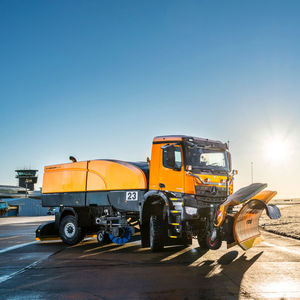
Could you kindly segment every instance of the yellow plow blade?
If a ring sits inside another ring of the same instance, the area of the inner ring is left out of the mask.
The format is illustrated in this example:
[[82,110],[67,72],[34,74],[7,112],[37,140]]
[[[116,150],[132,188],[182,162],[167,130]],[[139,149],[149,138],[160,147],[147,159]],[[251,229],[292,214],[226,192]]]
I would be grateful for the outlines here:
[[244,204],[240,211],[234,215],[233,228],[233,236],[235,241],[242,249],[247,250],[262,241],[261,234],[259,230],[259,219],[264,209],[266,209],[268,214],[270,218],[279,218],[280,214],[279,209],[275,206],[268,206],[267,203],[278,193],[273,191],[262,191],[257,194],[252,198]]

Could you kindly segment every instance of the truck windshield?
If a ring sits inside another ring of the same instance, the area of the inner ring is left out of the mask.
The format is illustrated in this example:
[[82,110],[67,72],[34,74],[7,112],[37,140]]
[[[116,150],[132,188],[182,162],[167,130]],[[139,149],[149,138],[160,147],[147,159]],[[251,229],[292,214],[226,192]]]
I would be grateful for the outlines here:
[[198,147],[188,147],[187,151],[186,152],[186,163],[187,165],[191,165],[193,169],[214,170],[216,170],[229,171],[227,157],[225,151]]

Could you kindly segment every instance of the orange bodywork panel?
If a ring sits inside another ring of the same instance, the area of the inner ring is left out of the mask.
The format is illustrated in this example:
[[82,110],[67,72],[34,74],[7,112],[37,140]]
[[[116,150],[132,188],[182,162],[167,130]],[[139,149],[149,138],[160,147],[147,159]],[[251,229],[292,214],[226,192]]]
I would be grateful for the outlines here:
[[80,192],[88,191],[138,189],[147,189],[147,180],[143,171],[139,168],[129,163],[118,161],[96,160],[79,162],[48,166],[44,168],[44,175],[42,193],[49,193]]
[[[152,148],[152,152],[150,166],[150,176],[149,189],[156,190],[161,190],[179,192],[184,193],[184,174],[185,176],[184,166],[181,167],[181,170],[176,171],[172,169],[164,167],[162,161],[163,163],[163,150],[160,148],[165,144],[153,144]],[[162,189],[158,184],[163,184],[164,186]],[[173,138],[168,138],[173,141]],[[181,146],[176,146],[179,147],[181,150]],[[183,162],[183,156],[182,159]]]
[[149,189],[158,190],[160,189],[159,184],[159,167],[161,163],[161,157],[162,153],[161,144],[153,144],[152,149],[150,165],[149,169],[150,171],[149,185]]
[[106,190],[114,190],[137,189],[147,189],[147,180],[142,170],[135,166],[129,163],[123,162],[116,162],[101,160],[94,160],[90,161],[88,166],[89,170],[87,184],[87,191]]
[[44,172],[42,192],[45,193],[70,192],[77,192],[84,191],[86,187],[87,169],[87,161],[83,161],[85,162],[80,162],[63,164],[48,166],[44,167]]
[[165,143],[176,141],[176,142],[178,141],[182,141],[182,136],[179,136],[176,135],[172,136],[158,136],[153,139],[153,141],[154,143],[159,142],[167,142]]

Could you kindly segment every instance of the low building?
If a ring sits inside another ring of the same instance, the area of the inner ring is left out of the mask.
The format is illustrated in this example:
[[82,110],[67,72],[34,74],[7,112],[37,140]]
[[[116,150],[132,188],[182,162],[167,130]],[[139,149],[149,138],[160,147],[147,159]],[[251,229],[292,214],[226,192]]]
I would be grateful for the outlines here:
[[0,197],[1,209],[0,216],[4,217],[11,216],[40,216],[47,215],[50,209],[46,207],[42,207],[41,200],[41,191],[34,191],[34,185],[37,181],[36,170],[16,170],[17,174],[16,178],[20,179],[19,180],[19,186],[4,185],[0,185]]
[[24,198],[8,198],[6,199],[2,199],[1,201],[7,204],[7,211],[3,216],[3,217],[12,216],[43,216],[48,214],[49,208],[45,207],[42,207],[40,199]]

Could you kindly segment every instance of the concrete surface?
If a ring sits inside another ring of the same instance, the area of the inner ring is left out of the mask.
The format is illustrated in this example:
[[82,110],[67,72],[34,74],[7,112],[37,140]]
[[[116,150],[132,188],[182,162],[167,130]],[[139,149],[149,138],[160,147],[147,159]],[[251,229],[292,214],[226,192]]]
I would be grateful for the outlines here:
[[67,247],[60,242],[34,242],[34,232],[39,222],[31,218],[30,222],[0,225],[0,285],[0,299],[139,299],[253,299],[300,299],[300,241],[287,238],[264,232],[265,241],[244,253],[238,246],[226,250],[225,242],[218,251],[202,251],[195,240],[190,248],[174,246],[167,247],[162,253],[151,253],[148,248],[141,249],[138,235],[133,242],[120,246],[111,244],[99,247],[95,240],[89,240],[75,246]]

